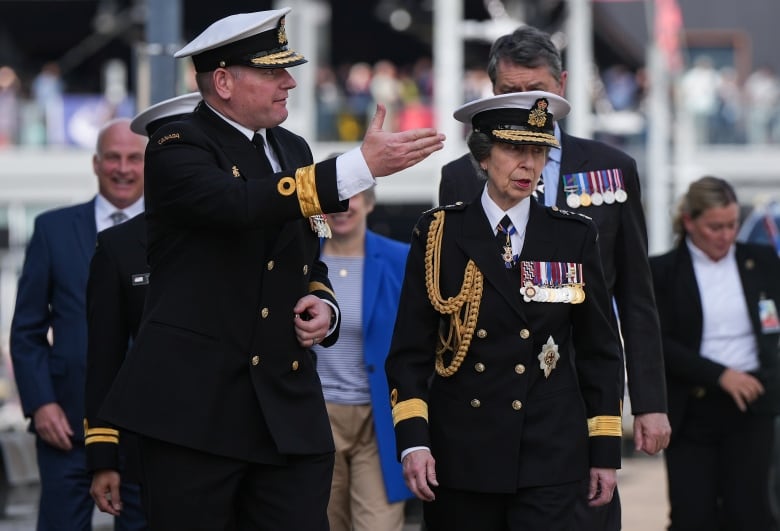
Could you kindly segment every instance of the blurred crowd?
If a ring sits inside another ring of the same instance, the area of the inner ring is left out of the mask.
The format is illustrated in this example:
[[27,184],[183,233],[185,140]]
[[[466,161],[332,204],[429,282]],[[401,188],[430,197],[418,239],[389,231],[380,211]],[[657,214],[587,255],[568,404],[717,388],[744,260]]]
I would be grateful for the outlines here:
[[[430,126],[434,123],[433,103],[433,71],[431,58],[422,57],[409,64],[399,65],[387,60],[318,67],[316,80],[317,114],[317,141],[357,141],[362,137],[376,103],[383,103],[388,110],[386,129],[397,131]],[[678,78],[675,97],[680,108],[688,111],[697,142],[704,144],[780,144],[780,78],[770,66],[759,66],[742,80],[732,66],[718,68],[710,57],[701,54]],[[55,62],[45,64],[32,79],[24,79],[10,65],[0,66],[0,149],[12,145],[91,145],[95,139],[88,132],[116,115],[131,116],[135,110],[129,100],[121,106],[116,102],[110,103],[103,94],[70,94]],[[593,111],[601,120],[595,130],[600,139],[622,144],[632,137],[642,137],[645,126],[644,113],[648,82],[645,68],[634,70],[622,64],[614,64],[593,73],[591,89]],[[463,102],[492,95],[490,81],[483,69],[475,68],[464,71]]]

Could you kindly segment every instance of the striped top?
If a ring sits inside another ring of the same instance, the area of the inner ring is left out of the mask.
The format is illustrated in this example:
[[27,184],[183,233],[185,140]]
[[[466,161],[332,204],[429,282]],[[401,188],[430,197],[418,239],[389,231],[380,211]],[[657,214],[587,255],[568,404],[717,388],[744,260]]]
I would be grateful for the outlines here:
[[361,405],[370,403],[370,389],[363,356],[364,348],[361,317],[362,313],[362,287],[364,258],[322,255],[321,259],[328,267],[328,274],[338,301],[341,314],[341,323],[338,342],[327,349],[317,345],[313,348],[317,355],[317,368],[322,384],[324,397],[327,402],[349,405]]

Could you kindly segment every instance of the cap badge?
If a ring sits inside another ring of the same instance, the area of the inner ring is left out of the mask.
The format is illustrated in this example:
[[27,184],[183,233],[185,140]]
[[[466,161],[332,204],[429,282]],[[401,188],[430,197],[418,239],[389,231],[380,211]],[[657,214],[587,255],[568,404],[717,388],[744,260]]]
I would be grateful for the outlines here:
[[540,98],[536,100],[533,109],[529,113],[527,124],[537,127],[544,127],[547,120],[547,115],[548,101],[544,98]]
[[284,45],[288,42],[286,34],[285,25],[285,18],[286,17],[282,16],[279,22],[278,35],[278,40],[279,44]]
[[237,166],[233,164],[232,169],[231,167],[233,177],[237,178],[241,176],[240,172]]

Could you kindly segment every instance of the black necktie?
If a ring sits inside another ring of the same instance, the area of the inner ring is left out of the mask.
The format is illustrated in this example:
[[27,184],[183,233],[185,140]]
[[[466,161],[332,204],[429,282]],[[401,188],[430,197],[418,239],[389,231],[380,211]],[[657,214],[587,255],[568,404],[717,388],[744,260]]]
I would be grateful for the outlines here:
[[266,154],[265,149],[265,142],[263,136],[257,133],[255,133],[253,137],[252,142],[254,144],[259,156],[261,160],[261,167],[264,173],[274,174],[274,171]]
[[123,222],[128,219],[128,217],[124,212],[120,211],[116,211],[111,214],[110,213],[110,218],[112,221],[113,225],[117,225]]
[[499,223],[497,227],[496,240],[499,245],[502,259],[506,268],[509,269],[513,267],[515,259],[514,259],[511,241],[511,235],[516,231],[508,215],[505,215]]

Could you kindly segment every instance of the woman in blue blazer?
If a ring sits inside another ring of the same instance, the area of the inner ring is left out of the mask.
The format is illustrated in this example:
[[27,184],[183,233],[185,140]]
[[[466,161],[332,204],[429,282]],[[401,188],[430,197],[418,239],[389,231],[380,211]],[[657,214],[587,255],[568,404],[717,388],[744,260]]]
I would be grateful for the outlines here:
[[336,456],[328,514],[331,531],[401,531],[404,521],[404,500],[413,496],[405,485],[396,453],[387,382],[383,368],[391,340],[409,246],[367,230],[367,217],[376,204],[374,190],[369,189],[351,198],[347,212],[327,216],[333,237],[324,241],[321,255],[328,268],[341,313],[341,328],[338,342],[326,350],[316,346],[318,372],[321,378],[336,447]]

